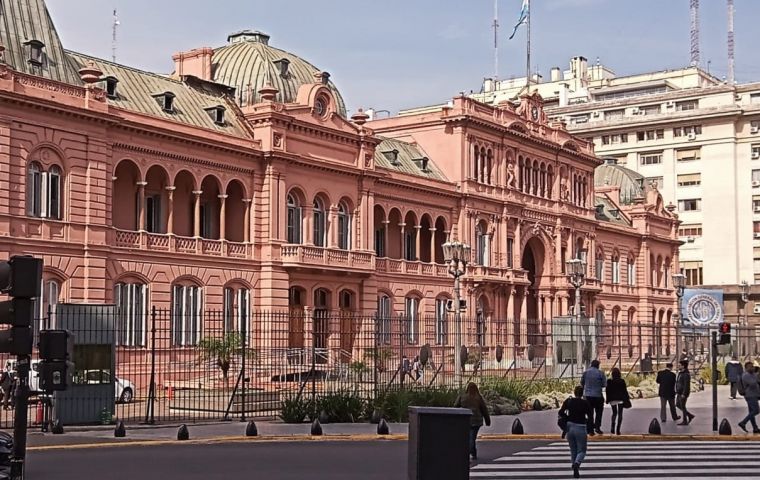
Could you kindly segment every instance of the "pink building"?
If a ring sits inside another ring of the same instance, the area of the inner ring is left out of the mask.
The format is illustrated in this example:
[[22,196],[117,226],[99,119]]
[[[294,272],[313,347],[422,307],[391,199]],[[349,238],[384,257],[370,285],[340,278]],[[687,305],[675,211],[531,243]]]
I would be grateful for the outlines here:
[[[583,305],[621,329],[638,324],[658,327],[670,324],[676,300],[668,280],[678,261],[677,217],[663,205],[660,194],[635,173],[595,157],[592,144],[569,134],[563,124],[547,122],[539,95],[524,95],[518,106],[509,103],[491,107],[461,96],[440,107],[371,122],[361,110],[347,118],[343,99],[328,75],[297,56],[271,46],[269,35],[248,31],[232,34],[223,47],[199,48],[174,55],[174,74],[161,75],[64,50],[42,0],[0,2],[2,17],[21,16],[30,33],[14,31],[21,22],[0,29],[0,254],[32,254],[45,258],[43,306],[59,302],[116,303],[130,308],[123,318],[121,344],[140,347],[148,344],[144,315],[150,305],[172,309],[174,345],[196,344],[206,327],[201,312],[207,308],[241,312],[282,310],[405,313],[410,320],[410,344],[435,343],[435,335],[417,318],[445,316],[445,301],[451,298],[453,281],[444,265],[441,244],[452,238],[472,244],[475,258],[463,279],[470,316],[479,318],[478,335],[488,335],[496,343],[510,330],[520,345],[538,343],[530,337],[543,333],[539,322],[568,314],[574,295],[564,272],[566,260],[580,255],[588,260],[588,278],[583,290]],[[291,324],[290,346],[302,344],[291,332],[304,327]]]

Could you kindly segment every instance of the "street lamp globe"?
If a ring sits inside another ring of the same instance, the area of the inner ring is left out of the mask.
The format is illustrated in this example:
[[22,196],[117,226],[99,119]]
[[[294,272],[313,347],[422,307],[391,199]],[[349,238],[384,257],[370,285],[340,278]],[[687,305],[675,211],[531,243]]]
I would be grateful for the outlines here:
[[749,293],[750,287],[747,281],[745,280],[741,282],[740,287],[741,299],[743,303],[747,303],[749,298]]
[[676,273],[671,276],[673,277],[672,278],[673,286],[678,289],[684,288],[685,284],[685,275],[680,273]]

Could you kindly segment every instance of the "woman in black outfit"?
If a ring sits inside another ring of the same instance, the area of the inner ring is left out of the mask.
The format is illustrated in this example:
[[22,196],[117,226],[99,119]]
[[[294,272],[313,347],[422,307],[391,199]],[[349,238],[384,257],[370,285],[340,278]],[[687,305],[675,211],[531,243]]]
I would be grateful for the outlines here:
[[580,478],[580,466],[586,455],[587,449],[587,435],[594,436],[593,414],[593,410],[589,402],[583,398],[583,386],[576,386],[574,392],[575,396],[566,399],[561,408],[559,414],[563,419],[567,421],[567,437],[570,449],[573,473],[575,478]]
[[625,407],[630,405],[630,398],[627,389],[626,381],[622,378],[620,370],[614,367],[611,372],[611,378],[607,381],[606,390],[607,403],[611,405],[612,411],[612,418],[611,433],[621,434],[621,426],[623,418],[623,412]]

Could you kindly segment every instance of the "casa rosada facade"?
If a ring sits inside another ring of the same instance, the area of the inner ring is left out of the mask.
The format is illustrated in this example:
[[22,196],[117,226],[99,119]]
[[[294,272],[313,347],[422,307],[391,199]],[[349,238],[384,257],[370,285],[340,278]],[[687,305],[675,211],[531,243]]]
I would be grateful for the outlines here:
[[[324,310],[405,315],[411,319],[443,315],[454,286],[440,247],[449,239],[471,244],[474,255],[461,282],[468,315],[479,318],[485,335],[496,335],[510,321],[519,345],[529,342],[528,319],[549,320],[569,313],[575,297],[564,270],[566,260],[580,256],[588,260],[588,273],[582,292],[583,304],[620,325],[666,325],[673,321],[676,300],[668,279],[677,265],[677,217],[664,206],[655,186],[630,181],[634,173],[596,158],[592,144],[569,134],[562,123],[548,122],[538,94],[524,94],[518,102],[490,106],[459,96],[446,105],[370,122],[361,110],[347,118],[342,97],[326,73],[290,53],[271,47],[268,35],[248,31],[235,34],[220,48],[200,48],[175,55],[173,75],[158,75],[63,49],[42,1],[25,0],[41,12],[34,20],[47,35],[38,39],[21,38],[3,29],[0,69],[0,251],[4,257],[26,253],[45,258],[42,310],[59,302],[129,305],[130,316],[143,316],[152,305],[171,310],[203,331],[202,310],[234,308],[238,311]],[[145,322],[126,318],[132,330],[122,341],[145,345]],[[595,187],[596,169],[608,171],[611,181]],[[415,341],[425,343],[432,335],[421,331]],[[178,342],[193,343],[193,335]]]

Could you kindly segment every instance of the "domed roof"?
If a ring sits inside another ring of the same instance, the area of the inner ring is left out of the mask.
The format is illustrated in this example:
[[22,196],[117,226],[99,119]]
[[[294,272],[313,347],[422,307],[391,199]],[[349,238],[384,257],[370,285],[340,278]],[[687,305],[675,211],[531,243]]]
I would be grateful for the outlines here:
[[[300,57],[269,45],[270,35],[257,31],[244,30],[230,35],[226,46],[215,49],[213,57],[213,81],[236,88],[238,99],[242,105],[261,101],[258,91],[268,83],[279,90],[276,101],[284,103],[293,103],[296,99],[299,87],[304,84],[315,83],[320,70]],[[345,117],[346,113],[343,99],[336,87],[329,79],[329,74],[323,73],[322,78],[335,97],[338,113]],[[252,102],[247,98],[250,87],[254,98]]]
[[634,198],[640,197],[644,197],[644,176],[632,170],[626,168],[617,164],[617,159],[613,158],[607,158],[604,163],[596,168],[594,174],[594,179],[595,187],[602,187],[606,185],[614,185],[620,187],[620,199],[622,204],[626,205],[631,204]]

